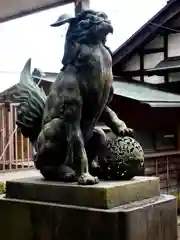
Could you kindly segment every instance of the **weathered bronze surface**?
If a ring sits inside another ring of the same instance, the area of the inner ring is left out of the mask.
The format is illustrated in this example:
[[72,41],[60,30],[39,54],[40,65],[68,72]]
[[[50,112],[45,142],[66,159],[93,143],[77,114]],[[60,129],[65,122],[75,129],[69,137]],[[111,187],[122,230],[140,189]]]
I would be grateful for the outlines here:
[[[102,154],[109,145],[105,133],[100,129],[95,126],[100,117],[103,122],[118,136],[124,136],[132,134],[132,129],[129,129],[108,106],[112,98],[113,94],[112,81],[113,81],[111,53],[109,49],[105,44],[107,35],[113,32],[113,28],[105,13],[91,10],[87,10],[80,13],[75,17],[70,17],[65,14],[59,17],[57,21],[50,26],[57,27],[65,23],[69,23],[69,27],[67,31],[63,59],[62,58],[63,67],[52,86],[48,97],[38,86],[34,81],[30,72],[31,62],[31,58],[27,61],[22,72],[19,87],[20,93],[17,125],[21,128],[22,134],[30,139],[36,150],[36,154],[34,158],[36,168],[39,169],[42,174],[47,180],[62,181],[78,181],[79,184],[95,184],[99,182],[98,176],[92,176],[93,170],[92,163],[97,157],[101,170],[106,168],[102,163],[106,157]],[[99,175],[109,179],[107,172]],[[140,163],[144,156],[141,154]],[[114,174],[116,179],[118,174]],[[143,149],[139,149],[141,153]]]
[[118,137],[114,139],[107,138],[106,143],[103,150],[96,161],[94,159],[91,169],[92,174],[95,175],[104,180],[129,180],[133,178],[135,176],[141,175],[142,177],[144,174],[144,155],[143,150],[139,143],[134,139],[133,138],[128,136],[123,136],[125,137]]

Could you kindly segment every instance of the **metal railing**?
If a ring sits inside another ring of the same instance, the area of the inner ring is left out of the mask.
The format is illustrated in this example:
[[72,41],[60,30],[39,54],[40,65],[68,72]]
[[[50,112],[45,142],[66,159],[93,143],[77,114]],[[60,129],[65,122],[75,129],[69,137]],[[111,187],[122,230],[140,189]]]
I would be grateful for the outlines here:
[[20,132],[16,125],[16,117],[17,119],[16,110],[17,104],[11,103],[10,103],[8,109],[6,105],[7,104],[2,103],[1,105],[0,103],[0,171],[29,168],[35,166],[33,165],[32,156],[32,147],[30,142],[29,139],[24,138],[22,134]]

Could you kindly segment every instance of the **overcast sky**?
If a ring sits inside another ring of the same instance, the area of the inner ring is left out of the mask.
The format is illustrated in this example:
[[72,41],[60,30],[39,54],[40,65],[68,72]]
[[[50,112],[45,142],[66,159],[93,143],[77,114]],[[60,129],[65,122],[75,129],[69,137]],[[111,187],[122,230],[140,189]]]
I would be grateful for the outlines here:
[[[26,60],[30,57],[32,58],[32,68],[36,67],[41,68],[43,71],[58,72],[61,66],[61,59],[63,54],[64,40],[65,34],[67,27],[66,25],[58,28],[51,28],[49,25],[56,20],[60,14],[65,13],[74,14],[74,4],[69,4],[64,6],[52,9],[14,20],[6,23],[0,24],[0,92],[19,80],[19,74],[12,74],[10,75],[2,72],[20,72]],[[150,18],[166,4],[167,0],[113,0],[109,1],[107,0],[90,0],[92,9],[103,11],[107,13],[114,27],[114,34],[108,37],[108,44],[113,51],[118,47]]]

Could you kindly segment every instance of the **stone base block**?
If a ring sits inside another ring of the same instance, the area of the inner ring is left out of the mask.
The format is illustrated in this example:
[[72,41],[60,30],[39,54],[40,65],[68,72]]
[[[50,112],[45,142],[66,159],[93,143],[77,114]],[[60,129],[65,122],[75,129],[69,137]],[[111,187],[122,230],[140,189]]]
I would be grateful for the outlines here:
[[40,177],[34,177],[28,178],[14,180],[7,182],[6,187],[6,194],[8,198],[14,198],[18,199],[38,201],[59,203],[61,204],[81,206],[97,208],[108,209],[132,202],[138,201],[160,195],[160,189],[159,178],[155,177],[136,177],[129,181],[101,181],[99,184],[87,186],[82,186],[75,183],[70,183],[54,182],[46,181]]
[[0,235],[2,240],[86,240],[177,240],[177,226],[176,203],[175,197],[167,195],[162,195],[109,209],[97,209],[78,206],[72,206],[62,205],[55,203],[40,202],[5,198],[1,197],[0,200],[0,211],[1,215],[0,220]]

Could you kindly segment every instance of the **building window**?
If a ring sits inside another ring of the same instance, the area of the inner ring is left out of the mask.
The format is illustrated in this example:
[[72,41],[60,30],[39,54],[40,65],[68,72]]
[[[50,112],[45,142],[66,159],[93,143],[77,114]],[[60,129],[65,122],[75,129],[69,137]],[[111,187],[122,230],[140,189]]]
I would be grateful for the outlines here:
[[145,153],[146,152],[154,152],[155,150],[155,148],[153,142],[153,133],[150,131],[136,131],[134,134],[134,138],[139,142],[142,147]]
[[175,130],[173,131],[167,130],[169,131],[159,131],[155,132],[154,137],[154,141],[156,150],[165,150],[176,149],[177,147],[177,135]]
[[176,129],[172,129],[172,130],[165,131],[161,130],[147,131],[137,131],[134,136],[136,140],[140,143],[145,153],[149,152],[164,151],[170,150],[177,149],[177,136]]

